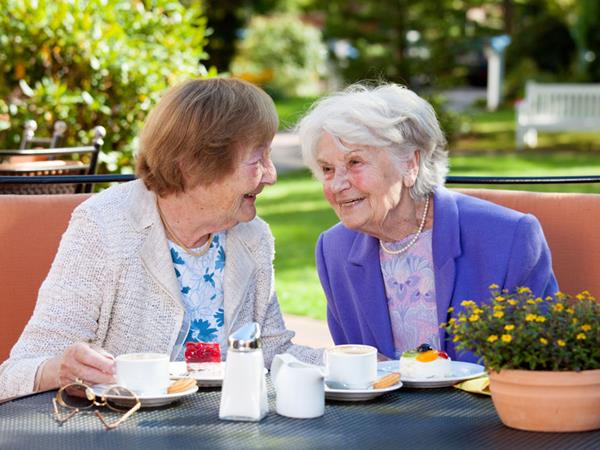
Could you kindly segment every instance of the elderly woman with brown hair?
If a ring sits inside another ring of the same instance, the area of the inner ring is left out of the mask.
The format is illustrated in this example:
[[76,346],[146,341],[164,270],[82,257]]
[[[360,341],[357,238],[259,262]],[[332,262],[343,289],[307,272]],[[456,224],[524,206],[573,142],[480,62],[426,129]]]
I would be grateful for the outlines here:
[[41,286],[35,311],[9,358],[0,368],[0,398],[55,388],[81,378],[88,384],[113,382],[114,356],[125,353],[150,351],[170,354],[173,360],[182,359],[185,342],[219,342],[224,355],[227,348],[227,335],[244,324],[255,320],[261,327],[266,366],[276,354],[287,351],[309,362],[321,362],[321,351],[290,344],[294,333],[286,330],[275,294],[273,272],[274,242],[268,226],[256,216],[256,199],[263,189],[276,181],[276,172],[270,157],[270,145],[279,124],[272,100],[260,89],[238,79],[216,79],[189,81],[171,89],[149,115],[141,135],[137,167],[138,180],[110,188],[82,203],[74,212],[48,276]]
[[[556,292],[557,284],[552,270],[550,252],[537,218],[446,189],[443,185],[448,169],[446,142],[432,107],[412,91],[394,84],[385,84],[374,87],[355,85],[340,93],[319,100],[298,126],[305,162],[322,183],[325,196],[342,222],[320,235],[316,251],[318,273],[327,298],[328,323],[335,344],[360,343],[374,345],[388,357],[399,358],[404,351],[414,349],[424,343],[446,352],[453,358],[474,361],[472,354],[458,355],[439,326],[460,309],[462,299],[484,300],[489,296],[488,287],[494,283],[508,289],[526,285],[540,296]],[[449,315],[451,306],[455,312]]]

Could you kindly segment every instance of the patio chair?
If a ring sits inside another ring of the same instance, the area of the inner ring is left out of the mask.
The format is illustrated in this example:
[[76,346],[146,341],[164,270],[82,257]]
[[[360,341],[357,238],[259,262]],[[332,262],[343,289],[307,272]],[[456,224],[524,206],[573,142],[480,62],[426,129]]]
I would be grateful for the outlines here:
[[56,148],[60,143],[66,131],[67,127],[66,123],[63,121],[56,121],[53,128],[54,130],[51,137],[36,137],[35,132],[37,129],[37,123],[33,120],[29,120],[25,122],[24,129],[20,145],[20,149],[22,150],[41,146],[49,148]]
[[[103,144],[103,139],[106,133],[104,127],[98,126],[94,128],[94,138],[91,146],[68,147],[36,149],[0,150],[0,158],[7,158],[6,162],[0,163],[0,175],[9,176],[20,176],[31,177],[53,175],[90,175],[95,173],[99,154]],[[52,184],[40,184],[32,182],[27,184],[19,183],[9,183],[0,185],[0,194],[61,194],[87,192],[91,192],[91,185],[66,183]],[[26,135],[32,131],[31,125],[24,131],[24,143],[27,137],[29,143],[37,142]],[[59,137],[56,133],[47,144],[53,145],[58,141]],[[68,157],[64,159],[51,159],[59,156]],[[44,160],[38,160],[40,156],[49,157]],[[14,158],[31,157],[26,160]],[[76,154],[79,159],[72,159]]]

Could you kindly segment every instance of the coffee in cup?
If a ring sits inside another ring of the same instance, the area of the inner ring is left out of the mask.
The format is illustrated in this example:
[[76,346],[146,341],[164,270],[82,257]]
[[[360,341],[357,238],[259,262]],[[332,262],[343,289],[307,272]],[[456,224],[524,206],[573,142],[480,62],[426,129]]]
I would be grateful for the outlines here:
[[342,385],[350,389],[368,389],[377,378],[377,349],[373,346],[354,344],[346,344],[332,347],[326,350],[325,355],[327,370],[327,375],[326,379],[333,384],[337,384]]
[[117,383],[131,390],[140,396],[158,396],[165,395],[170,382],[169,371],[169,355],[157,353],[131,353],[117,356],[115,359]]

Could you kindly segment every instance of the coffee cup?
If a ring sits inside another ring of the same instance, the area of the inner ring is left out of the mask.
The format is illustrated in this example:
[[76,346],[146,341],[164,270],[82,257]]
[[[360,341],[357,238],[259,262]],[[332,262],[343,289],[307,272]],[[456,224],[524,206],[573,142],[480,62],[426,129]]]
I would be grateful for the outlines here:
[[140,396],[158,396],[165,395],[170,382],[169,373],[169,355],[157,353],[131,353],[119,355],[115,358],[117,383],[129,389]]
[[368,389],[377,378],[377,349],[373,346],[353,344],[348,344],[344,345],[337,345],[326,350],[325,356],[327,371],[326,380],[333,385],[339,385],[349,389]]

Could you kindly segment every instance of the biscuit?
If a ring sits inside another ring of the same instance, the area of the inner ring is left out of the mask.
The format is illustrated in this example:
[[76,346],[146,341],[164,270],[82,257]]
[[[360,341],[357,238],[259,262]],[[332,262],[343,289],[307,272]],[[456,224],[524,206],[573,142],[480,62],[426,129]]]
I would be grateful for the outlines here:
[[396,384],[400,381],[400,373],[394,372],[395,373],[390,373],[380,378],[380,379],[373,383],[373,389],[379,389],[386,388],[392,386]]
[[167,390],[167,394],[171,394],[184,392],[190,389],[196,384],[196,380],[192,378],[182,378],[175,381],[169,386]]

